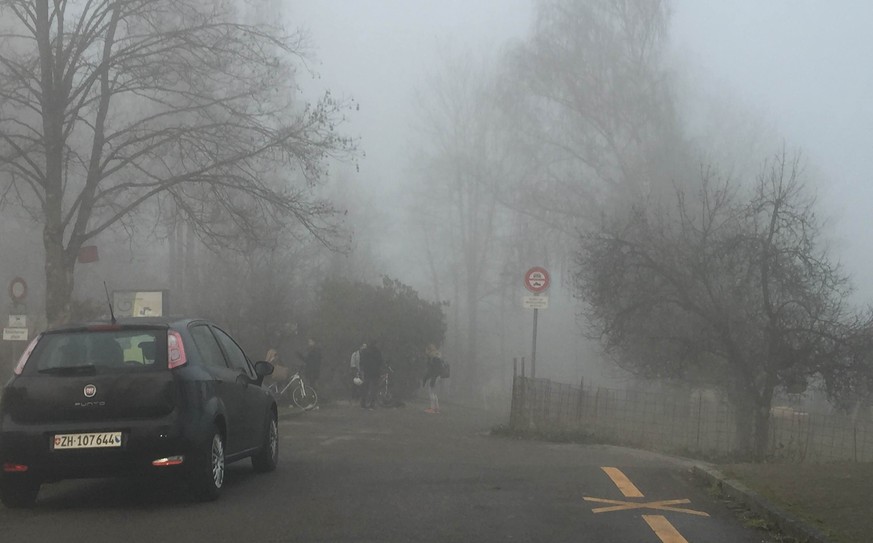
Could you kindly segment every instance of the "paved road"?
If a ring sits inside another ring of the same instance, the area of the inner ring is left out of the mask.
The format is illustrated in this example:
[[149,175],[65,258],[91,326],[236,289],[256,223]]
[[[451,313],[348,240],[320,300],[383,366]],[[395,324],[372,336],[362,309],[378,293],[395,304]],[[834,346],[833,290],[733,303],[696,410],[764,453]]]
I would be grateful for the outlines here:
[[247,461],[231,467],[224,495],[217,503],[192,503],[173,483],[150,480],[68,481],[44,487],[37,508],[31,511],[0,510],[0,541],[20,542],[79,541],[171,542],[176,541],[249,542],[503,542],[507,541],[621,543],[745,543],[768,541],[762,533],[743,527],[725,507],[691,483],[684,463],[667,457],[613,447],[553,444],[489,437],[488,429],[503,418],[448,405],[440,415],[425,414],[418,406],[370,411],[354,407],[326,408],[282,421],[282,458],[276,474],[254,475]]

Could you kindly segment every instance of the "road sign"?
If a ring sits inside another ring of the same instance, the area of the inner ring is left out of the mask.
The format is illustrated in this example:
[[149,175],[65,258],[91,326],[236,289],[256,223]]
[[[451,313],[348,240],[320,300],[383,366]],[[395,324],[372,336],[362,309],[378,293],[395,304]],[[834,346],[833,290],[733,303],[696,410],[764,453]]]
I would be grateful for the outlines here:
[[26,315],[9,315],[8,322],[8,328],[24,328],[27,326],[26,319]]
[[135,317],[163,316],[168,314],[168,291],[164,290],[144,290],[140,291],[113,291],[112,295],[114,312],[116,316]]
[[541,267],[533,267],[526,272],[524,278],[525,287],[530,291],[536,293],[541,293],[548,289],[550,284],[550,277],[548,271]]
[[539,296],[535,295],[533,296],[524,296],[522,300],[523,302],[523,307],[529,309],[548,309],[548,296]]
[[10,328],[8,327],[3,329],[3,340],[8,341],[28,341],[28,328]]
[[20,303],[26,299],[27,293],[27,283],[22,277],[15,277],[10,282],[8,288],[8,293],[13,302]]

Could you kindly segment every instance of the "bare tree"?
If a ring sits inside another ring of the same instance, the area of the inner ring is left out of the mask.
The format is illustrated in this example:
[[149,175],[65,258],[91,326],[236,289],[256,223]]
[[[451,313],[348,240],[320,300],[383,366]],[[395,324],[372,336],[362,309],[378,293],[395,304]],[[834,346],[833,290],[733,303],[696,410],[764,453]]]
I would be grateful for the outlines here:
[[536,166],[523,182],[526,188],[524,202],[514,207],[535,216],[555,230],[574,236],[578,227],[589,227],[604,211],[651,193],[675,178],[674,166],[682,163],[683,146],[673,108],[669,75],[662,59],[668,36],[669,12],[666,0],[540,0],[537,4],[535,25],[529,38],[509,54],[509,72],[504,82],[504,102],[515,119],[515,144]]
[[295,220],[321,241],[330,245],[335,229],[332,205],[313,196],[311,190],[323,175],[327,157],[352,153],[355,143],[336,132],[348,104],[327,95],[317,103],[300,105],[295,96],[293,61],[302,61],[303,41],[301,34],[288,35],[275,28],[238,23],[231,2],[206,3],[195,0],[0,0],[0,185],[1,205],[22,205],[42,227],[45,252],[46,315],[50,324],[68,320],[76,259],[81,246],[110,227],[153,219],[164,211],[182,216],[200,237],[215,243],[232,243],[243,234],[256,239],[272,226]]
[[470,393],[481,383],[479,343],[482,333],[480,321],[483,301],[491,292],[491,283],[501,269],[497,259],[497,237],[506,213],[499,201],[499,186],[509,175],[508,147],[503,142],[499,111],[494,104],[494,79],[485,68],[486,62],[477,61],[468,53],[450,56],[430,74],[426,91],[420,95],[420,121],[417,127],[422,135],[415,162],[419,184],[416,194],[415,228],[421,232],[422,261],[427,262],[429,274],[433,279],[435,292],[441,292],[440,283],[447,283],[452,294],[451,338],[462,343],[453,354],[458,357],[457,369]]
[[851,285],[820,242],[821,228],[814,212],[814,202],[801,181],[798,161],[782,154],[765,167],[749,196],[706,170],[696,198],[680,190],[673,205],[660,207],[652,203],[637,207],[626,220],[617,221],[583,238],[576,285],[588,305],[592,331],[621,365],[647,377],[695,379],[725,389],[738,412],[737,429],[741,447],[760,459],[767,444],[771,403],[777,388],[800,390],[815,376],[824,377],[835,389],[869,360],[870,313],[856,313],[847,302]]

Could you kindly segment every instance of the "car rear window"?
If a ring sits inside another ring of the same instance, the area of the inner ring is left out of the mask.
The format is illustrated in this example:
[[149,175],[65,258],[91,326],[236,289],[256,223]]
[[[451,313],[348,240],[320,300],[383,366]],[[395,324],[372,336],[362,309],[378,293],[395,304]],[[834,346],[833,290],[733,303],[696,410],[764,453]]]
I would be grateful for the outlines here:
[[167,368],[167,347],[166,330],[136,330],[122,329],[96,331],[90,330],[45,334],[39,341],[24,368],[24,374],[64,374],[148,371]]

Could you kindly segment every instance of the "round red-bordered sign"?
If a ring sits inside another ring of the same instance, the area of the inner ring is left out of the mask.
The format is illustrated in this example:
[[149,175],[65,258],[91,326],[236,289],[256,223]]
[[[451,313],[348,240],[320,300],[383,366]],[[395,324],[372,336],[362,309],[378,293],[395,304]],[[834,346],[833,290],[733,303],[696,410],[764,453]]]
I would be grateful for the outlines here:
[[550,284],[550,277],[548,271],[541,267],[533,267],[526,272],[524,278],[524,286],[530,291],[536,293],[541,293],[548,289]]
[[24,301],[27,295],[27,283],[22,277],[15,277],[9,282],[8,291],[9,295],[13,302],[20,303]]

